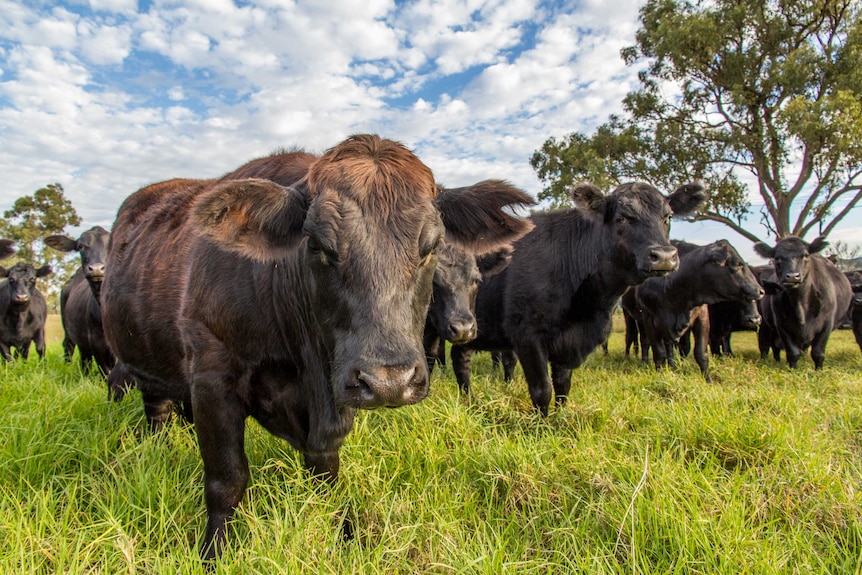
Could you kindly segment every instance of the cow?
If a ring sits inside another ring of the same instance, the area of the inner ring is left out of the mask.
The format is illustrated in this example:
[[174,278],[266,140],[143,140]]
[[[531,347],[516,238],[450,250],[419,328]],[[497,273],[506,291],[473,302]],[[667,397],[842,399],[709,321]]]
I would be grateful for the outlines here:
[[767,293],[762,305],[764,318],[772,322],[785,352],[788,365],[796,369],[801,354],[810,347],[810,354],[816,369],[821,369],[824,363],[826,346],[831,332],[848,312],[852,296],[851,284],[835,265],[819,253],[829,244],[822,236],[817,238],[809,244],[799,237],[789,236],[779,240],[774,247],[759,241],[753,248],[760,256],[773,260],[774,274],[764,283]]
[[438,190],[430,169],[400,143],[373,135],[354,135],[311,160],[304,177],[288,188],[264,179],[174,180],[148,186],[132,194],[121,206],[113,228],[102,302],[106,336],[119,361],[138,381],[152,427],[162,426],[173,401],[189,402],[203,462],[207,523],[200,550],[204,560],[218,557],[225,543],[226,524],[242,497],[250,476],[243,445],[245,421],[249,416],[302,452],[308,471],[331,482],[338,478],[340,445],[353,426],[355,410],[415,404],[428,394],[429,382],[422,337],[441,240],[479,253],[524,224],[506,209],[519,207],[508,195]]
[[[511,262],[507,268],[480,285],[476,303],[478,330],[477,338],[466,344],[453,346],[451,354],[457,382],[463,392],[468,393],[470,381],[470,356],[473,350],[514,351],[522,366],[533,406],[543,415],[547,415],[553,389],[558,404],[564,404],[571,385],[571,374],[610,333],[613,312],[623,291],[653,276],[670,273],[678,267],[677,249],[668,242],[671,215],[692,215],[707,198],[700,184],[683,185],[667,198],[649,183],[624,183],[606,196],[593,184],[578,184],[571,194],[576,207],[533,215],[534,230],[515,243]],[[552,382],[548,376],[548,362],[552,369]]]
[[733,356],[731,344],[731,334],[736,331],[753,331],[758,329],[762,320],[756,301],[746,302],[723,301],[708,305],[708,310],[710,322],[709,339],[709,345],[712,355],[719,356],[724,355]]
[[9,257],[15,253],[14,243],[12,240],[4,239],[0,239],[0,260],[5,259]]
[[72,358],[75,348],[79,349],[81,367],[86,372],[94,362],[103,375],[108,375],[115,362],[114,357],[107,345],[102,325],[100,295],[104,277],[110,233],[101,226],[95,226],[82,233],[76,240],[63,234],[45,237],[45,244],[54,249],[66,253],[79,252],[81,264],[74,274],[62,287],[60,299],[61,317],[65,335],[63,342],[64,355],[67,361]]
[[35,344],[36,352],[40,358],[44,357],[46,347],[45,340],[45,324],[47,316],[47,304],[44,297],[36,286],[37,279],[46,277],[52,273],[51,265],[45,265],[37,269],[30,263],[19,262],[10,268],[0,267],[0,278],[6,278],[0,284],[0,355],[7,361],[13,360],[12,347],[24,360],[28,359],[31,344]]
[[689,330],[694,336],[694,357],[706,381],[711,381],[709,370],[707,345],[710,331],[710,317],[706,305],[724,301],[751,303],[762,298],[765,292],[750,269],[732,245],[724,239],[702,246],[697,246],[683,242],[673,242],[680,254],[679,270],[665,277],[652,278],[637,286],[628,289],[622,298],[622,306],[628,316],[635,319],[641,336],[641,351],[643,362],[648,361],[648,352],[652,350],[654,364],[658,368],[675,365],[674,350],[680,338]]
[[852,293],[851,308],[850,306],[849,317],[850,325],[856,341],[862,351],[862,271],[854,270],[845,272],[844,273],[851,285]]

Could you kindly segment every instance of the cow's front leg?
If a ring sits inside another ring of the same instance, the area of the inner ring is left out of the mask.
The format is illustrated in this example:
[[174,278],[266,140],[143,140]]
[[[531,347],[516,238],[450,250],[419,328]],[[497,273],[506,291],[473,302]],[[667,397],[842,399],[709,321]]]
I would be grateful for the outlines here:
[[461,345],[452,345],[450,353],[452,362],[452,366],[456,379],[458,385],[463,394],[469,394],[470,390],[471,376],[471,368],[472,350]]
[[193,375],[192,388],[192,398],[197,436],[204,467],[204,490],[207,513],[207,525],[201,547],[202,559],[209,560],[219,556],[224,548],[226,525],[243,496],[249,479],[248,463],[244,450],[244,433],[246,413],[237,397],[232,392],[226,374],[215,372],[198,372]]
[[814,363],[816,370],[822,369],[825,358],[825,351],[830,334],[832,330],[832,325],[827,325],[822,331],[815,335],[812,341],[810,355]]
[[551,366],[552,382],[557,405],[565,405],[571,386],[571,380],[573,369],[568,368],[564,368],[559,365],[552,362]]
[[552,391],[552,387],[548,372],[548,356],[545,350],[538,344],[521,345],[515,350],[521,363],[533,405],[543,416],[547,416]]

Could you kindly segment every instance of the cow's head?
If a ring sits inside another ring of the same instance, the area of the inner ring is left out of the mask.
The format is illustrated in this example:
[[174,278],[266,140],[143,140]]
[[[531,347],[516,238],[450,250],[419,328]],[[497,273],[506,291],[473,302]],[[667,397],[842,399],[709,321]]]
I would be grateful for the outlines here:
[[773,263],[776,281],[785,289],[797,289],[806,282],[810,268],[810,256],[819,252],[829,245],[822,237],[817,238],[810,244],[797,237],[790,236],[782,239],[773,247],[761,242],[754,244],[754,251],[766,259],[771,259]]
[[[477,336],[477,326],[475,316],[475,303],[480,281],[502,271],[511,260],[512,243],[532,229],[532,223],[522,219],[517,226],[512,226],[478,249],[470,249],[443,241],[438,252],[438,261],[434,276],[432,298],[429,308],[427,320],[441,338],[454,343],[466,343]],[[495,194],[500,205],[527,205],[533,203],[532,199],[523,191],[502,181],[488,180],[469,187],[447,190],[440,188],[441,193],[490,195]]]
[[200,197],[194,209],[192,225],[205,236],[226,248],[263,261],[276,262],[295,250],[304,284],[304,294],[285,294],[292,298],[304,297],[312,326],[309,333],[319,338],[327,356],[324,363],[337,404],[360,409],[416,403],[428,394],[428,376],[422,337],[441,241],[470,250],[486,250],[513,229],[522,229],[523,222],[502,210],[513,201],[501,201],[498,195],[469,192],[437,191],[431,171],[400,143],[367,134],[348,138],[315,161],[298,188],[284,188],[266,180],[222,181]]
[[854,308],[862,308],[862,271],[856,270],[844,272],[845,276],[847,277],[852,289],[852,298],[851,303]]
[[758,309],[756,301],[747,301],[740,304],[737,310],[738,316],[735,318],[735,322],[744,329],[751,330],[756,330],[762,321],[762,317]]
[[11,256],[15,253],[14,242],[11,240],[4,239],[0,239],[0,259],[4,259]]
[[697,269],[701,270],[702,278],[710,293],[704,303],[715,303],[719,301],[727,301],[750,302],[759,300],[764,296],[765,292],[752,271],[732,245],[725,240],[718,240],[697,250],[705,260]]
[[16,311],[21,311],[26,310],[29,305],[36,287],[36,282],[37,278],[46,277],[52,273],[52,269],[49,264],[37,269],[31,264],[23,262],[19,262],[8,269],[0,266],[0,277],[5,277],[8,282],[10,294],[10,306]]
[[45,244],[59,251],[68,253],[76,251],[80,253],[81,263],[81,268],[95,297],[99,297],[102,283],[105,273],[105,266],[107,259],[110,233],[100,226],[96,226],[84,232],[77,240],[64,235],[53,235],[45,238]]
[[602,216],[606,230],[606,236],[613,245],[612,256],[614,268],[626,273],[629,285],[636,285],[653,276],[665,275],[677,269],[679,264],[677,249],[668,240],[671,216],[692,216],[707,199],[701,184],[688,184],[680,187],[667,197],[649,184],[637,182],[622,184],[605,197],[596,186],[589,184],[580,184],[574,188],[572,195],[575,205]]

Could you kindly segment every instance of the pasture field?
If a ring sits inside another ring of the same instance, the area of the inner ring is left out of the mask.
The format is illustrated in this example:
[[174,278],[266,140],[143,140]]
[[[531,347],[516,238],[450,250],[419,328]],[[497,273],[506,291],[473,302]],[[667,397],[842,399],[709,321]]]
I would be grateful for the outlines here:
[[[862,573],[862,356],[848,330],[833,334],[823,372],[815,372],[808,356],[797,371],[758,358],[754,333],[734,334],[735,358],[711,358],[715,384],[704,383],[691,357],[676,371],[657,371],[623,355],[623,334],[612,335],[608,357],[596,352],[576,374],[568,405],[543,420],[532,411],[522,375],[506,386],[485,353],[475,355],[472,398],[460,397],[450,368],[435,371],[429,397],[417,406],[360,413],[342,449],[341,482],[332,489],[306,476],[299,453],[249,420],[246,439],[252,482],[230,527],[228,550],[211,573],[432,574],[567,573],[727,573]],[[58,337],[52,338],[47,359],[0,366],[0,573],[208,573],[197,556],[205,521],[201,463],[192,426],[176,423],[154,437],[147,431],[138,392],[132,392],[120,405],[107,402],[104,382],[63,361]],[[352,519],[356,538],[345,542],[340,537],[342,517]]]

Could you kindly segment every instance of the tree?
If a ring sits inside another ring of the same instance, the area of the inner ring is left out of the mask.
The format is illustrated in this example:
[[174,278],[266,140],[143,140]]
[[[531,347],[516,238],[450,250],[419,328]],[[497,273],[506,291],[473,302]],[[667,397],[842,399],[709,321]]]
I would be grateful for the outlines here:
[[722,222],[752,241],[763,241],[743,223],[751,211],[750,191],[762,198],[761,221],[767,232],[778,238],[793,235],[804,237],[810,230],[825,236],[862,198],[862,7],[857,0],[648,0],[641,10],[636,45],[624,49],[621,54],[628,65],[647,64],[639,74],[640,85],[623,100],[624,115],[612,117],[590,137],[576,133],[559,140],[552,137],[531,157],[531,164],[546,185],[539,198],[563,203],[573,182],[586,178],[604,186],[628,179],[643,179],[668,189],[692,178],[702,180],[710,193],[710,205],[696,218]]
[[54,275],[46,277],[47,289],[46,298],[51,300],[57,297],[61,285],[74,271],[79,263],[78,259],[49,248],[42,243],[42,239],[48,235],[65,233],[66,226],[77,226],[81,224],[81,220],[70,201],[65,197],[63,187],[57,182],[36,190],[31,196],[25,196],[17,199],[11,208],[3,213],[4,219],[0,224],[0,236],[14,240],[17,248],[16,256],[18,260],[31,262],[38,267],[46,263],[51,264],[54,269]]

